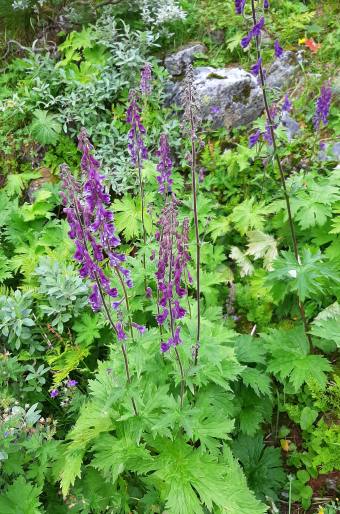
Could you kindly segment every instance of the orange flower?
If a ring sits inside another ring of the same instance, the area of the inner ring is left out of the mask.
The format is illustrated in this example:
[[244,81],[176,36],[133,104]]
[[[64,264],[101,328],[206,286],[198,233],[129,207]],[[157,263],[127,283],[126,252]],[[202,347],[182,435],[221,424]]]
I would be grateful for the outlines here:
[[321,48],[321,44],[316,43],[313,38],[309,38],[311,39],[305,39],[305,43],[304,41],[305,46],[309,48],[312,53],[317,53],[320,48]]

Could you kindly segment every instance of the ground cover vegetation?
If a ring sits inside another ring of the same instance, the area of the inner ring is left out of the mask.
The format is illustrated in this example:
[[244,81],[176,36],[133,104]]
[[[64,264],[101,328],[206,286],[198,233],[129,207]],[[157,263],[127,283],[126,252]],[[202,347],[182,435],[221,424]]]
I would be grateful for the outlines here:
[[[340,431],[340,382],[337,358],[340,341],[340,180],[337,112],[340,89],[337,66],[340,51],[338,2],[243,0],[69,2],[38,0],[0,0],[1,39],[0,116],[0,469],[0,514],[126,513],[337,514],[339,506]],[[193,67],[187,66],[181,109],[166,103],[169,76],[163,65],[164,55],[195,39],[205,43],[208,53],[196,56],[194,66],[241,66],[258,78],[265,112],[254,123],[227,131],[201,119]],[[295,83],[284,92],[268,88],[266,80],[272,61],[281,58],[285,50],[298,52],[301,71]]]

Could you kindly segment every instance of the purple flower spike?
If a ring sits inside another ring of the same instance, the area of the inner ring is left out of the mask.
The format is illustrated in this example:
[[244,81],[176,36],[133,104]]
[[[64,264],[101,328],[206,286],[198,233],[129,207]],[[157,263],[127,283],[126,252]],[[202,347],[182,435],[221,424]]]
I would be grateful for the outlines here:
[[160,349],[161,347],[161,352],[164,353],[165,353],[170,349],[172,340],[171,338],[166,342],[161,342]]
[[152,89],[151,84],[152,72],[152,68],[150,63],[146,63],[142,69],[141,72],[140,89],[143,95],[147,96],[151,94]]
[[76,387],[78,383],[77,381],[73,379],[69,379],[67,382],[67,387],[71,388]]
[[288,95],[286,93],[284,101],[282,108],[282,111],[285,112],[290,112],[292,108],[292,104],[290,100],[289,99]]
[[250,32],[244,37],[243,37],[240,44],[243,49],[247,48],[250,43],[252,39],[252,33]]
[[259,140],[261,135],[261,131],[259,130],[257,130],[254,134],[250,135],[249,140],[249,148],[251,148],[255,146],[255,145]]
[[320,95],[316,103],[316,110],[313,119],[313,123],[315,130],[319,129],[321,123],[327,126],[328,122],[328,118],[331,102],[332,96],[332,92],[331,88],[329,84],[324,84],[321,89]]
[[257,37],[261,35],[261,32],[265,24],[265,20],[264,17],[261,17],[259,21],[255,24],[251,32],[252,36],[253,37]]
[[[75,243],[74,259],[80,264],[79,274],[82,278],[87,279],[92,285],[92,289],[88,299],[93,311],[98,311],[103,307],[104,301],[106,312],[112,298],[117,298],[118,290],[111,283],[111,279],[108,275],[109,268],[113,269],[119,273],[128,287],[132,287],[131,272],[122,266],[127,257],[117,252],[116,247],[120,244],[120,240],[116,233],[112,211],[109,209],[110,197],[106,190],[103,177],[100,173],[100,164],[93,155],[93,147],[89,140],[86,130],[82,129],[78,138],[79,142],[78,147],[82,153],[81,163],[82,175],[81,180],[77,182],[66,165],[62,165],[61,169],[62,187],[63,191],[61,195],[65,213],[70,227],[69,236]],[[124,331],[121,323],[116,326],[120,338],[124,338]],[[119,299],[112,303],[113,308],[118,309],[123,299]]]
[[159,158],[159,162],[157,166],[157,170],[160,174],[156,177],[159,185],[159,193],[164,194],[171,193],[173,181],[171,177],[172,167],[172,161],[170,157],[170,148],[168,142],[167,136],[163,133],[160,137],[160,147],[156,153]]
[[275,40],[274,45],[275,56],[280,59],[284,52],[282,46],[281,48],[280,44],[278,40]]
[[53,398],[57,397],[59,394],[59,393],[58,389],[52,389],[50,393],[50,397]]
[[138,163],[140,164],[142,160],[146,160],[148,158],[148,154],[147,149],[144,144],[143,138],[146,132],[144,127],[141,122],[141,109],[138,103],[139,97],[136,91],[131,90],[129,96],[130,104],[127,110],[126,115],[126,120],[131,126],[128,136],[129,143],[128,144],[128,148],[131,158],[132,163],[135,167]]
[[262,58],[260,57],[256,63],[251,67],[251,72],[254,76],[258,76],[260,72],[260,70],[262,63]]
[[243,14],[244,9],[246,0],[235,0],[235,10],[236,14],[240,15]]

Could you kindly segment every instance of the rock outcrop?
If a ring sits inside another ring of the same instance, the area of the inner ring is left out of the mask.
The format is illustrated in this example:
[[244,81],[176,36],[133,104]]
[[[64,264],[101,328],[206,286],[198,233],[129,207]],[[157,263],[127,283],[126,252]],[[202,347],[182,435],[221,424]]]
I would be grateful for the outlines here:
[[[197,92],[197,97],[201,120],[211,122],[213,128],[225,127],[227,130],[241,125],[246,125],[255,120],[263,112],[263,103],[261,90],[255,77],[241,68],[226,68],[198,67],[193,69],[194,75],[194,86]],[[178,105],[182,105],[182,96],[184,88],[184,81],[178,81],[171,84],[168,89],[168,99],[169,103],[174,103]]]

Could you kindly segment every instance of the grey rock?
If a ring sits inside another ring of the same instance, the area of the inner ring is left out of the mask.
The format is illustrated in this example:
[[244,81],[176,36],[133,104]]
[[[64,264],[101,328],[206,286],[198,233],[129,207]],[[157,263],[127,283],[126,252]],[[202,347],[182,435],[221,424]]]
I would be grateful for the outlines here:
[[187,66],[193,62],[196,54],[202,53],[206,53],[206,48],[203,44],[199,43],[193,43],[183,48],[176,52],[169,55],[165,58],[164,64],[166,68],[170,75],[174,76],[178,76],[183,74]]
[[[263,104],[262,93],[255,77],[241,68],[227,68],[199,67],[194,69],[194,86],[197,92],[197,98],[199,106],[199,113],[202,120],[211,122],[213,128],[219,128],[223,127],[230,129],[242,125],[246,125],[255,120],[263,112]],[[182,107],[182,98],[184,87],[184,81],[178,81],[169,85],[168,92],[169,103],[174,103]]]
[[279,90],[284,90],[291,86],[295,80],[299,72],[300,68],[299,64],[300,60],[300,55],[296,53],[289,51],[285,51],[282,56],[274,61],[271,67],[268,71],[266,79],[266,83],[267,87]]

